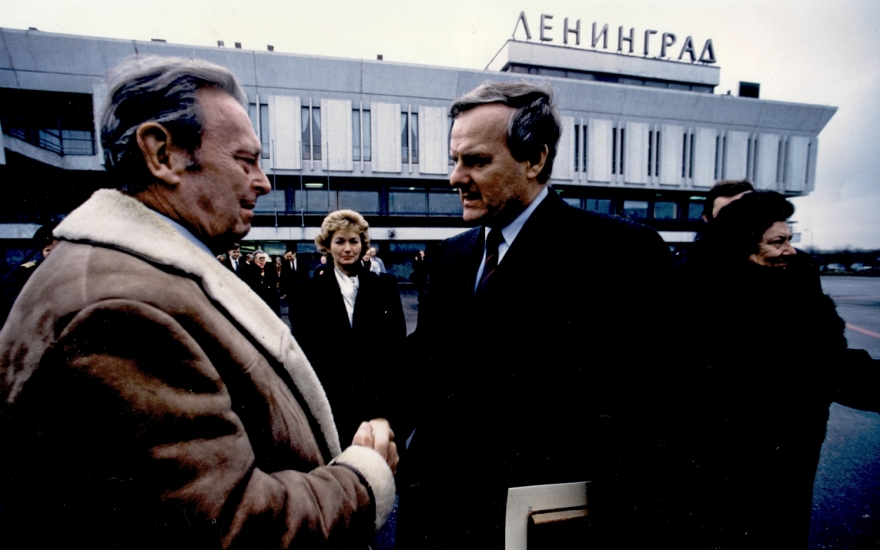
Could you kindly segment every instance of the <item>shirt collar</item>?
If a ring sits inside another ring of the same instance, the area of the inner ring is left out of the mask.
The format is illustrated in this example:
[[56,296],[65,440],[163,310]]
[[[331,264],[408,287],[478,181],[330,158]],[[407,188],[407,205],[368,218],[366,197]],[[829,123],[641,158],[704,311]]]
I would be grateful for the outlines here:
[[[547,196],[549,191],[546,184],[541,191],[523,212],[509,224],[501,230],[506,245],[511,246],[526,222],[538,206]],[[488,237],[489,228],[486,226],[484,236]]]
[[154,213],[158,215],[161,219],[169,224],[191,243],[211,256],[214,256],[214,254],[207,245],[196,237],[186,228],[177,222],[157,211],[153,210]]

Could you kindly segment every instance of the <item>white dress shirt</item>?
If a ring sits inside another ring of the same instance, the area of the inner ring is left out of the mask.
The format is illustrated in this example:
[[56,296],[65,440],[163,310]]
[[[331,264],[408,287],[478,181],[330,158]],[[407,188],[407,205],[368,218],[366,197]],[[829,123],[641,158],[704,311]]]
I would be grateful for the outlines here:
[[[498,250],[498,259],[497,264],[500,264],[503,258],[528,219],[539,205],[548,195],[548,189],[545,185],[542,190],[526,209],[508,225],[501,229],[503,240],[499,245]],[[486,243],[490,229],[489,227],[485,227],[484,232],[484,250],[481,262],[474,285],[474,292],[478,288],[484,269],[486,258]]]
[[354,308],[359,286],[359,281],[358,276],[349,276],[343,273],[338,269],[334,267],[334,272],[345,304],[346,310],[349,320],[350,326],[353,325],[353,316]]

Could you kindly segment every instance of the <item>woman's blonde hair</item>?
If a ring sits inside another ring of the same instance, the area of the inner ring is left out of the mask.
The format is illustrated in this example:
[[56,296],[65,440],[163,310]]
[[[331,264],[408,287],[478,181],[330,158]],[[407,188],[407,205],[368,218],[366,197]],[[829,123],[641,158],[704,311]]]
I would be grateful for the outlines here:
[[319,234],[315,238],[315,242],[318,249],[321,253],[329,253],[330,243],[333,236],[337,231],[350,232],[358,234],[361,239],[363,249],[367,249],[370,243],[368,229],[369,231],[369,225],[365,219],[359,213],[352,210],[339,210],[331,213],[323,220]]

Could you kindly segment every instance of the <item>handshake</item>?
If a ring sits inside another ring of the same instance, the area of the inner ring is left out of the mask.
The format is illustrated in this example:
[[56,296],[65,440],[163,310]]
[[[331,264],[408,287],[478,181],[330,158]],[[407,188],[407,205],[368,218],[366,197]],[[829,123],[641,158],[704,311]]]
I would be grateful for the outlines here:
[[383,418],[380,418],[362,422],[357,431],[351,444],[367,447],[372,449],[379,453],[385,460],[392,472],[396,474],[396,470],[399,460],[396,444],[394,440],[394,433],[390,426],[389,422]]

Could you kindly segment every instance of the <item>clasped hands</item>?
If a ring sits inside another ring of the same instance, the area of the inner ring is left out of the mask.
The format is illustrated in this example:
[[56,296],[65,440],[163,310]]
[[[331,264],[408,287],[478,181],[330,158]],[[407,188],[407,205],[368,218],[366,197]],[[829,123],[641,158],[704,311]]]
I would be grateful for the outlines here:
[[393,432],[388,421],[383,418],[379,418],[368,421],[362,422],[353,439],[352,444],[367,447],[373,449],[383,457],[393,473],[396,473],[399,458]]

